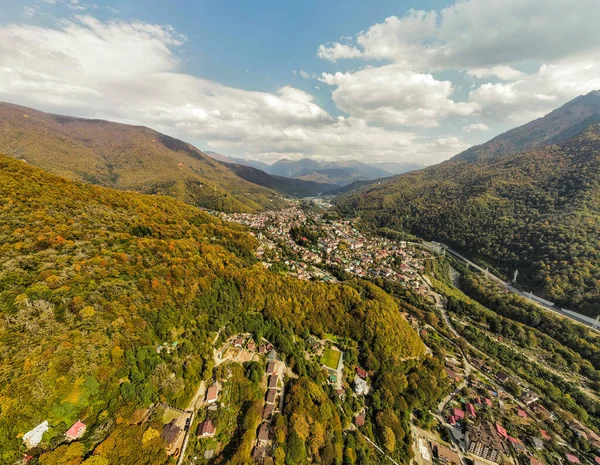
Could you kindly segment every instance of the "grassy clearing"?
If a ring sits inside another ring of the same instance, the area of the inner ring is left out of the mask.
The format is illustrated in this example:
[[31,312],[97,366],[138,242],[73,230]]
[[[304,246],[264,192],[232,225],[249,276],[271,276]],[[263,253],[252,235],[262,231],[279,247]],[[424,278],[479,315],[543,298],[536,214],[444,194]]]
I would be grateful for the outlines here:
[[335,370],[337,369],[341,356],[341,352],[333,349],[325,349],[322,359],[322,364],[327,367]]

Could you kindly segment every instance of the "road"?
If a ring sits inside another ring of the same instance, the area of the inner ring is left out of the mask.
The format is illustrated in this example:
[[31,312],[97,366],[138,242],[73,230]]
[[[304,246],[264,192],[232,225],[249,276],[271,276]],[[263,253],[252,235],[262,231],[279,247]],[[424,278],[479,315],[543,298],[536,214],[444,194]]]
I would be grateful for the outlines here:
[[441,243],[425,243],[423,244],[427,249],[439,252],[445,250],[466,263],[471,267],[475,268],[491,280],[495,281],[514,293],[526,299],[530,302],[544,309],[567,318],[578,323],[583,324],[593,329],[594,324],[594,320],[590,318],[568,310],[564,310],[556,306],[551,306],[535,300],[531,299],[529,295],[514,287],[500,278],[491,273],[487,270],[474,263],[458,252]]
[[188,431],[185,431],[185,434],[180,454],[176,465],[181,465],[184,459],[189,439],[192,429],[194,419],[197,407],[200,400],[204,397],[206,389],[206,384],[204,380],[202,380],[194,396],[190,402],[188,406],[187,411],[192,413],[191,414]]

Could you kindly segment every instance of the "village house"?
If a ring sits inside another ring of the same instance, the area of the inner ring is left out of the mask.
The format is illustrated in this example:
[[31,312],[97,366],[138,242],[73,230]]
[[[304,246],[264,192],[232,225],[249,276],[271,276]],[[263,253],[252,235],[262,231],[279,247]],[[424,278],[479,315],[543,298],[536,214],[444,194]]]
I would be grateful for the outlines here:
[[272,404],[266,404],[263,410],[263,414],[262,416],[263,420],[270,420],[271,416],[273,415],[274,409],[274,405]]
[[276,362],[274,361],[269,361],[267,365],[267,371],[266,369],[267,374],[271,375],[276,373]]
[[78,439],[84,435],[86,429],[86,425],[79,420],[78,420],[66,431],[65,436],[68,441],[72,441]]
[[177,440],[182,432],[182,429],[176,425],[177,420],[173,419],[170,423],[164,426],[160,436],[166,441],[167,445],[167,452],[171,453],[173,448],[176,444]]
[[521,400],[527,405],[529,405],[539,400],[539,396],[535,393],[532,391],[528,391],[522,396]]
[[357,366],[356,369],[356,373],[362,380],[366,379],[368,374],[367,373],[365,370]]
[[455,452],[443,446],[436,444],[435,447],[439,462],[445,464],[462,465],[459,455]]
[[48,421],[44,421],[28,432],[24,434],[22,438],[24,443],[28,448],[32,448],[37,446],[41,441],[44,433],[48,431],[49,427]]
[[200,438],[211,438],[215,436],[216,429],[215,428],[211,420],[207,419],[199,424],[197,430],[197,437]]
[[356,376],[354,380],[354,389],[356,394],[359,395],[367,395],[369,391],[369,387],[366,381],[358,376]]
[[274,389],[269,389],[267,392],[266,398],[266,402],[269,404],[274,404],[275,402],[276,394],[276,390]]
[[578,457],[572,454],[566,453],[565,455],[566,461],[572,464],[580,464],[580,461]]
[[212,385],[214,386],[209,387],[207,391],[205,401],[209,404],[216,402],[218,398],[218,388],[216,385]]
[[276,389],[278,384],[278,379],[277,375],[272,375],[269,377],[268,386],[271,389]]
[[263,447],[270,438],[270,435],[267,423],[262,423],[259,429],[258,436],[258,440],[259,444],[263,445]]

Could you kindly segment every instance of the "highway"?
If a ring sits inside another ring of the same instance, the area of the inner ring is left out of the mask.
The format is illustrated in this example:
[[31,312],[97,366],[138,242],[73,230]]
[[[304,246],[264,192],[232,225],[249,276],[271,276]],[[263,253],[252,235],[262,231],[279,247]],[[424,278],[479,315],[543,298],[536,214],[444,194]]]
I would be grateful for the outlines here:
[[490,279],[497,282],[505,287],[512,292],[526,299],[531,303],[581,324],[593,328],[595,320],[593,319],[569,310],[562,309],[556,306],[551,306],[530,298],[529,295],[514,287],[500,278],[474,263],[458,252],[453,250],[444,244],[437,242],[424,242],[422,245],[429,250],[439,253],[444,250],[466,263],[471,267],[475,268]]

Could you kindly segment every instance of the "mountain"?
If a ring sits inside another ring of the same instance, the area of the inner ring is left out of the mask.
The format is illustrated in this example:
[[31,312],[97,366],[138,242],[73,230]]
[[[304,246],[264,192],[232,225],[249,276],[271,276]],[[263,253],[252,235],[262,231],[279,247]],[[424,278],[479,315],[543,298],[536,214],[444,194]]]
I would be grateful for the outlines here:
[[292,160],[282,159],[273,164],[268,171],[268,173],[281,176],[291,177],[323,183],[335,184],[343,186],[359,180],[367,180],[390,176],[392,174],[384,170],[355,160],[345,161],[325,162],[309,159]]
[[335,184],[331,184],[274,175],[270,175],[259,169],[239,164],[230,164],[227,166],[241,178],[247,181],[276,191],[294,197],[312,197],[324,194],[339,187]]
[[580,96],[569,102],[545,116],[530,122],[524,125],[506,132],[483,144],[472,147],[450,159],[457,161],[471,161],[483,158],[491,158],[502,155],[520,152],[546,144],[561,142],[577,134],[590,125],[600,122],[600,91],[592,91],[586,95]]
[[408,231],[425,238],[443,242],[476,259],[480,259],[498,268],[509,277],[518,268],[520,282],[529,289],[533,288],[563,306],[595,317],[600,307],[600,178],[600,125],[592,125],[578,135],[555,145],[542,146],[523,153],[487,157],[471,162],[455,160],[372,184],[337,199],[339,208],[347,214],[358,213],[362,218],[376,227],[389,227]]
[[[297,377],[288,381],[280,420],[291,429],[298,418],[307,418],[315,431],[302,428],[306,442],[323,446],[302,450],[309,463],[326,463],[319,454],[342,460],[342,451],[350,445],[375,464],[378,454],[369,446],[346,441],[338,411],[319,360],[306,358],[307,334],[329,334],[348,347],[348,367],[363,366],[376,381],[372,387],[375,396],[387,396],[388,401],[370,408],[366,419],[381,436],[380,417],[394,419],[396,456],[409,457],[407,405],[414,409],[435,406],[449,385],[442,375],[443,364],[425,355],[422,341],[401,314],[399,305],[406,305],[371,283],[356,281],[334,284],[306,281],[269,271],[253,257],[258,241],[239,225],[224,222],[196,208],[167,196],[145,195],[66,180],[8,156],[0,155],[0,396],[0,464],[21,463],[26,450],[21,436],[46,420],[49,426],[39,445],[26,451],[40,464],[75,464],[166,465],[176,461],[165,454],[165,443],[160,434],[165,424],[164,405],[188,409],[201,380],[220,379],[227,394],[227,407],[214,415],[223,463],[249,463],[264,405],[263,365],[229,363],[226,370],[214,366],[213,346],[244,330],[269,339]],[[87,426],[82,440],[67,441],[64,433],[79,419]],[[277,443],[283,452],[296,453],[293,440]],[[195,432],[199,422],[197,418],[189,429]]]
[[268,174],[270,168],[269,164],[261,162],[257,160],[238,158],[240,157],[232,157],[221,154],[216,152],[210,151],[204,151],[205,154],[216,160],[226,163],[233,164],[237,164],[252,167],[260,170]]
[[193,205],[215,210],[246,212],[258,211],[278,204],[280,200],[276,192],[243,180],[226,166],[212,159],[191,145],[147,128],[97,120],[92,120],[55,115],[5,103],[0,103],[0,151],[69,179],[85,181],[103,186],[149,193],[169,195]]
[[376,162],[374,163],[370,163],[370,166],[372,166],[387,172],[391,174],[400,174],[424,168],[425,166],[419,163],[413,162]]

